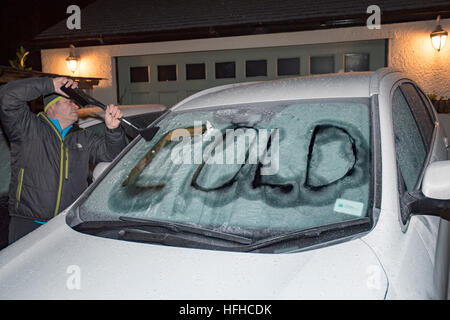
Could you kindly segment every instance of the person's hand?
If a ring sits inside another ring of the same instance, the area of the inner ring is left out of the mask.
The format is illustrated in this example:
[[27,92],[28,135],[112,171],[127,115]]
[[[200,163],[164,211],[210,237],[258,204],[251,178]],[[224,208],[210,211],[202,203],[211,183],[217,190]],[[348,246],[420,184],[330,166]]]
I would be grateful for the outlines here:
[[118,107],[111,104],[107,106],[105,113],[105,123],[107,128],[111,130],[116,128],[119,126],[120,122],[120,118],[122,118],[124,114],[120,111]]
[[54,92],[61,95],[65,97],[67,97],[67,95],[63,92],[60,89],[64,84],[66,88],[67,87],[77,88],[78,87],[78,83],[71,79],[64,77],[56,77],[58,78],[53,78]]

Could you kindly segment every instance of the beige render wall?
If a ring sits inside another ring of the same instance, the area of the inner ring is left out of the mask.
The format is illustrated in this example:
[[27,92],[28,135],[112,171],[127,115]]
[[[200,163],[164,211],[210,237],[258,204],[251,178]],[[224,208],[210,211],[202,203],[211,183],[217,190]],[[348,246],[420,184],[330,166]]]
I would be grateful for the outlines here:
[[[427,22],[414,23],[408,24],[408,28],[401,28],[391,31],[390,58],[389,65],[409,73],[417,82],[427,94],[433,93],[438,95],[438,97],[443,96],[450,100],[450,40],[439,53],[432,47],[429,35],[436,25],[435,21]],[[450,31],[450,19],[441,20],[441,24],[445,30]]]
[[[93,96],[105,103],[117,103],[114,57],[170,53],[249,48],[339,42],[389,38],[389,66],[409,73],[426,92],[435,94],[450,99],[450,40],[439,53],[432,48],[429,35],[436,25],[436,20],[425,21],[385,25],[381,25],[381,29],[370,30],[365,27],[355,27],[323,30],[221,38],[177,41],[166,42],[86,47],[77,49],[77,53],[81,58],[81,64],[75,75],[78,76],[106,78],[93,91]],[[65,59],[68,55],[68,48],[42,50],[42,64],[44,72],[64,74],[70,74],[66,67]],[[450,19],[445,19],[440,22],[445,30],[450,31]]]

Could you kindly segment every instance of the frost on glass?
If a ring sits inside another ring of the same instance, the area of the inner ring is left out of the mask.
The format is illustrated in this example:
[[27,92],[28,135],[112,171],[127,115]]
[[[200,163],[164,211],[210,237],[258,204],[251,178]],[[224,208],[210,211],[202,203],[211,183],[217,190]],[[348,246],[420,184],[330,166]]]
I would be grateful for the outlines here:
[[357,159],[356,148],[353,147],[355,141],[349,133],[345,130],[336,126],[325,125],[327,126],[320,125],[315,128],[310,144],[309,163],[308,161],[306,182],[309,186],[318,188],[332,184],[347,176],[354,167]]
[[397,160],[408,191],[413,191],[418,180],[421,170],[426,159],[426,149],[413,115],[403,95],[399,89],[394,92],[393,101],[393,114],[395,141]]
[[[254,105],[243,105],[195,111],[174,113],[159,123],[160,129],[152,141],[148,142],[142,139],[128,152],[91,194],[80,209],[81,219],[86,220],[116,220],[120,216],[125,216],[186,223],[251,236],[297,230],[349,220],[357,218],[353,215],[334,211],[338,198],[361,204],[363,211],[358,214],[360,218],[367,214],[370,175],[370,133],[368,104],[360,102],[300,102],[289,103],[270,103]],[[250,160],[251,149],[262,146],[266,157],[276,156],[274,142],[278,141],[278,167],[274,174],[263,174],[263,168],[269,164]],[[164,137],[177,128],[192,128],[197,124],[207,128],[202,134],[166,141],[163,147],[154,152]],[[233,138],[234,144],[219,144],[219,135],[224,142],[227,138],[227,129],[246,136],[243,147],[237,148],[238,140]],[[192,150],[186,162],[174,161],[174,155],[180,155],[183,146]],[[271,135],[265,139],[263,133],[276,132],[277,136]],[[152,158],[146,164],[145,156]],[[206,161],[213,156],[215,161]],[[244,158],[244,164],[237,161]]]

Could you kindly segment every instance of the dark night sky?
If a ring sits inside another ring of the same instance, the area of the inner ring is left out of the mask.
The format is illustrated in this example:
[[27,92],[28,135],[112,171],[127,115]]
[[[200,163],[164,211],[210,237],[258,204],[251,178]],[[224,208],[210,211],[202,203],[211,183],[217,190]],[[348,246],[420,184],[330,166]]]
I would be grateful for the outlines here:
[[38,48],[32,46],[30,41],[35,35],[69,16],[65,11],[69,5],[75,4],[82,8],[95,0],[59,0],[55,1],[43,0],[27,0],[23,1],[15,0],[2,0],[0,8],[0,34],[2,39],[2,43],[0,53],[0,65],[9,66],[8,59],[14,59],[16,50],[22,45],[28,50],[31,50],[27,60],[27,66],[31,66],[35,70],[41,70],[40,54]]

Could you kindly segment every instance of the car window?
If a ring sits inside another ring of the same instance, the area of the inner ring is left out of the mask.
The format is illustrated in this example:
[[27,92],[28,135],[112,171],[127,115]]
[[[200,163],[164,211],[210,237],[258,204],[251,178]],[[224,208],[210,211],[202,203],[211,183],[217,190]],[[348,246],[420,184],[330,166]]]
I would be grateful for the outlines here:
[[397,88],[394,93],[392,100],[393,123],[394,129],[396,153],[398,166],[405,184],[407,191],[414,191],[427,156],[427,151],[425,143],[423,139],[415,118],[401,90]]
[[121,216],[126,216],[184,223],[233,233],[260,237],[359,219],[367,216],[371,208],[370,183],[371,179],[370,140],[370,112],[368,99],[359,99],[355,101],[335,101],[331,100],[279,102],[229,106],[185,112],[172,112],[158,123],[160,129],[151,142],[140,139],[97,186],[80,207],[80,216],[83,221],[116,220]]
[[432,138],[434,127],[434,122],[429,109],[414,85],[411,83],[403,83],[400,87],[403,94],[408,104],[412,111],[413,116],[419,129],[420,134],[423,142],[428,149],[430,145]]

